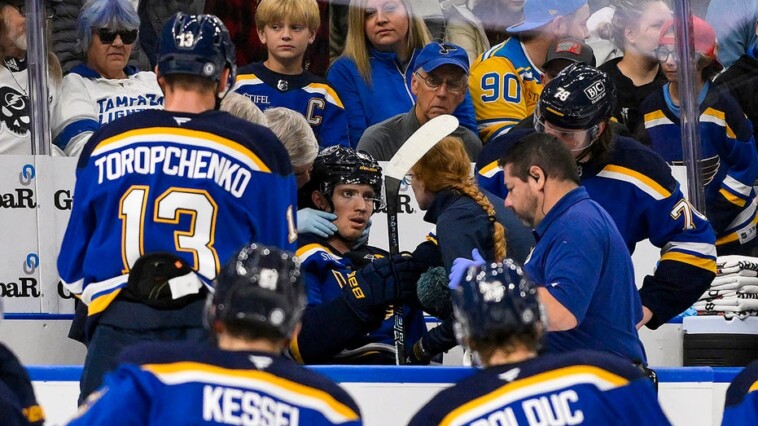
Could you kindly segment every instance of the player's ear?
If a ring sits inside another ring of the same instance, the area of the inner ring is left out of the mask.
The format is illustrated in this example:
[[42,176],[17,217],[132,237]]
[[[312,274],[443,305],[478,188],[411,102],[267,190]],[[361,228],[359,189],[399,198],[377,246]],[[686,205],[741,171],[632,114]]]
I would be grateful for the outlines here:
[[313,191],[311,195],[311,199],[314,205],[319,209],[325,211],[327,211],[328,205],[324,196],[321,192],[316,190],[317,191]]

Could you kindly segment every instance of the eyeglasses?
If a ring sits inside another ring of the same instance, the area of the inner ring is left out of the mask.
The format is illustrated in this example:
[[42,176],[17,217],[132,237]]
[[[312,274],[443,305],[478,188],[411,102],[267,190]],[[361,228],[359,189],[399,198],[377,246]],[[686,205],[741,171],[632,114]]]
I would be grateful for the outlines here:
[[97,32],[97,33],[102,44],[112,44],[115,40],[118,35],[121,39],[122,43],[127,44],[132,44],[136,41],[138,34],[138,29],[126,30],[120,30],[114,31],[110,29],[106,28],[97,28],[93,30]]
[[362,198],[364,202],[370,204],[375,210],[381,207],[382,202],[381,198],[377,198],[375,194],[371,192],[362,193],[358,191],[350,189],[342,189],[344,190],[334,191],[337,195],[347,200],[353,200],[358,198]]
[[[20,15],[25,16],[27,15],[26,7],[25,2],[18,2],[20,3],[12,4],[18,11]],[[46,6],[45,9],[45,15],[44,15],[46,19],[51,19],[55,16],[55,12],[52,6]]]
[[455,81],[448,80],[444,80],[436,76],[432,75],[423,76],[419,73],[415,71],[415,75],[422,79],[429,88],[433,90],[437,90],[442,84],[446,84],[447,90],[453,93],[460,93],[464,91],[467,87],[467,83],[465,78]]
[[666,46],[660,46],[654,50],[656,57],[660,62],[664,62],[668,60],[669,56],[673,55],[674,62],[678,62],[679,60],[678,52],[674,49],[670,49]]

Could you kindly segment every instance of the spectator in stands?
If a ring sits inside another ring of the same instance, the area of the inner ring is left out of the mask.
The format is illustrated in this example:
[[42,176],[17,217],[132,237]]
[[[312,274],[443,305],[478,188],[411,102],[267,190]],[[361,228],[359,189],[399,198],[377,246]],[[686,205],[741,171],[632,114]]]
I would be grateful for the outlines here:
[[[79,39],[77,26],[79,14],[86,0],[61,0],[54,6],[55,16],[52,22],[52,46],[60,62],[64,75],[68,73],[76,66],[83,62],[86,51],[86,46],[82,46]],[[143,70],[153,68],[148,58],[142,49],[139,40],[133,46],[129,64]],[[129,1],[136,11],[138,1]]]
[[[26,9],[24,0],[0,0],[0,97],[4,100],[0,112],[0,154],[31,154],[31,128],[29,86],[29,75],[27,69],[27,58]],[[60,100],[61,71],[59,62],[52,52],[48,52],[48,88],[49,103],[38,108],[49,107],[48,113],[53,117],[51,128],[55,126],[53,111]],[[44,3],[47,23],[54,15],[50,0]]]
[[[716,246],[718,255],[744,255],[751,256],[758,243],[756,224],[758,217],[756,194],[753,185],[758,175],[758,157],[751,125],[737,103],[727,91],[721,91],[711,83],[711,79],[723,68],[716,58],[716,32],[706,21],[693,16],[693,33],[695,56],[695,91],[698,95],[698,102],[701,155],[700,161],[705,195],[705,214],[717,235]],[[649,96],[642,105],[641,109],[644,116],[644,124],[652,147],[668,164],[683,164],[684,158],[681,136],[680,89],[677,70],[680,61],[676,52],[673,19],[664,24],[656,52],[662,68],[669,82]]]
[[346,113],[339,96],[326,80],[304,69],[303,62],[306,49],[314,42],[319,24],[319,8],[316,0],[263,0],[258,4],[255,18],[259,38],[268,51],[267,60],[253,63],[240,68],[234,90],[249,97],[260,108],[264,110],[271,107],[285,107],[299,112],[307,119],[322,147],[337,145],[350,146]]
[[[754,45],[725,71],[716,78],[716,83],[720,85],[725,85],[741,106],[743,111],[753,124],[754,139],[758,142],[758,45]],[[758,16],[755,20],[755,33],[758,37]]]
[[494,137],[507,132],[520,121],[531,114],[542,90],[542,69],[548,48],[552,42],[559,38],[571,37],[583,40],[588,36],[586,24],[589,14],[589,8],[586,0],[528,0],[524,7],[524,21],[506,29],[514,35],[506,41],[493,47],[482,55],[477,63],[473,64],[469,80],[469,87],[474,104],[480,137],[485,144]]
[[100,127],[121,117],[148,109],[163,109],[163,94],[153,71],[140,71],[127,63],[138,37],[139,17],[129,0],[87,0],[80,13],[77,23],[78,38],[85,55],[85,63],[78,65],[64,78],[61,93],[62,101],[56,110],[58,126],[54,130],[54,144],[71,156],[78,156],[91,134]]
[[466,50],[469,58],[469,64],[473,63],[480,54],[489,49],[491,45],[487,38],[487,35],[481,21],[469,8],[467,0],[454,0],[447,2],[443,2],[443,11],[445,19],[445,41],[459,46]]
[[[447,43],[432,42],[423,48],[417,57],[411,83],[411,90],[416,99],[416,103],[409,111],[390,118],[368,128],[358,144],[358,149],[368,152],[378,161],[389,161],[410,136],[424,124],[436,116],[450,114],[464,101],[468,86],[467,79],[469,70],[466,51],[461,47]],[[462,140],[470,161],[475,161],[481,149],[482,145],[477,135],[467,128],[460,126],[452,134]]]
[[233,115],[259,125],[268,127],[268,122],[263,112],[247,97],[238,93],[230,92],[221,100],[220,110],[226,111]]
[[623,56],[604,63],[599,68],[610,76],[616,86],[618,97],[613,116],[631,132],[639,136],[643,131],[643,118],[639,106],[650,94],[657,90],[667,81],[654,52],[657,46],[663,24],[672,16],[671,11],[664,0],[617,0],[612,23],[612,37],[615,43],[623,52]]
[[149,67],[144,67],[143,63],[138,64],[145,69],[153,69],[157,64],[158,43],[163,25],[177,12],[182,12],[188,14],[195,15],[204,13],[206,6],[206,0],[130,0],[132,4],[138,3],[138,13],[140,20],[139,34],[140,33],[139,43],[149,63]]
[[724,67],[728,68],[743,55],[758,47],[758,36],[754,30],[755,23],[758,18],[758,2],[754,0],[715,0],[710,2],[705,17],[706,21],[715,29],[719,46],[717,54],[719,61]]
[[473,15],[479,20],[484,28],[485,33],[490,46],[494,46],[507,40],[510,36],[507,28],[524,20],[524,14],[525,0],[478,0],[472,8]]
[[[344,52],[331,66],[327,78],[340,95],[348,115],[348,122],[351,142],[359,141],[367,127],[406,111],[416,102],[410,87],[415,61],[419,51],[431,41],[428,30],[420,17],[415,15],[408,0],[352,0],[350,5],[348,34]],[[474,113],[469,97],[454,111],[463,126],[475,130]]]

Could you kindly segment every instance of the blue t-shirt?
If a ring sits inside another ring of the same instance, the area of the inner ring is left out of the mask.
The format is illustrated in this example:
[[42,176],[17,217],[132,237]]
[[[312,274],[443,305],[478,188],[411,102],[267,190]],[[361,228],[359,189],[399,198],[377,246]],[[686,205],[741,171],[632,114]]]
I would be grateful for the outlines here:
[[633,267],[628,250],[614,222],[600,205],[591,200],[587,192],[582,186],[566,194],[548,213],[536,229],[537,245],[525,265],[526,272],[537,284],[545,287],[553,297],[575,316],[578,324],[574,329],[548,333],[546,339],[546,352],[562,352],[579,349],[591,349],[612,353],[631,360],[644,362],[646,358],[635,325],[642,317],[641,302],[635,285]]

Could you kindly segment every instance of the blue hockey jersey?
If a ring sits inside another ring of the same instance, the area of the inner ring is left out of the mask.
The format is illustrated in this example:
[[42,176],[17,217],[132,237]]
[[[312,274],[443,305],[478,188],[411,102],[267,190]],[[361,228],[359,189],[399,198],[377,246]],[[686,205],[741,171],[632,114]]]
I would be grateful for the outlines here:
[[517,363],[501,365],[485,369],[467,378],[454,386],[439,393],[411,419],[409,426],[434,425],[526,425],[551,424],[572,425],[576,424],[599,425],[670,425],[658,402],[652,383],[641,371],[628,362],[614,356],[587,351],[578,351],[559,355],[545,355]]
[[[633,139],[615,136],[606,157],[593,159],[579,165],[581,185],[585,187],[591,198],[602,206],[614,220],[631,254],[638,242],[649,239],[652,244],[663,250],[654,275],[646,277],[640,292],[642,304],[653,312],[653,317],[647,325],[653,329],[666,322],[692,305],[709,286],[716,273],[715,235],[707,219],[687,202],[669,168],[659,155]],[[478,184],[504,199],[508,195],[503,182],[503,170],[497,166],[498,160],[511,145],[534,130],[518,129],[492,141],[484,147],[476,166]]]
[[[315,75],[306,70],[300,75],[288,75],[277,73],[268,69],[262,63],[253,63],[239,69],[235,87],[235,91],[248,97],[262,110],[273,107],[285,107],[296,111],[302,114],[310,125],[321,147],[336,145],[350,146],[347,118],[343,104],[336,92],[326,80]],[[358,144],[355,140],[353,145]]]
[[79,158],[73,208],[58,259],[58,271],[65,287],[88,305],[88,331],[127,282],[129,270],[141,255],[157,252],[171,252],[182,258],[208,286],[222,265],[243,245],[253,241],[294,251],[297,235],[295,229],[296,187],[287,152],[271,131],[220,111],[209,111],[199,114],[179,113],[160,110],[148,110],[122,118],[99,129],[90,139]]
[[751,363],[741,372],[737,375],[728,388],[726,394],[723,418],[722,419],[722,426],[743,425],[753,425],[758,424],[758,359]]
[[69,425],[210,425],[233,424],[302,425],[361,425],[359,408],[344,390],[326,378],[283,357],[260,352],[242,351],[226,351],[213,347],[195,344],[162,342],[138,345],[126,349],[121,357],[122,365],[107,377],[103,386],[85,402],[78,415]]
[[[348,274],[366,265],[376,258],[386,257],[387,253],[380,249],[368,246],[343,255],[327,243],[326,239],[309,233],[299,235],[297,255],[301,261],[301,270],[304,271],[308,304],[303,320],[303,330],[290,344],[290,354],[300,363],[313,363],[314,355],[320,358],[324,350],[336,339],[345,339],[335,353],[326,355],[334,358],[329,362],[336,363],[378,363],[382,361],[366,361],[378,353],[389,355],[384,358],[394,364],[393,327],[394,308],[388,309],[381,323],[369,325],[369,329],[349,335],[345,334],[351,328],[346,324],[340,326],[340,330],[330,330],[328,324],[344,323],[357,320],[350,311],[342,311],[338,308],[319,314],[320,318],[312,319],[325,327],[316,327],[323,336],[305,335],[315,330],[307,323],[313,318],[308,311],[313,308],[342,298],[342,286],[346,284]],[[409,348],[419,339],[426,330],[422,311],[405,305],[403,309],[406,341],[405,346]],[[332,321],[322,316],[339,316]]]
[[[739,254],[750,255],[750,248],[756,244],[756,225],[758,218],[756,195],[753,185],[758,177],[758,157],[751,125],[732,96],[717,87],[707,83],[705,96],[699,106],[699,124],[701,143],[701,158],[702,181],[705,193],[706,214],[716,233],[717,239],[716,244],[719,255]],[[683,155],[681,139],[681,120],[668,106],[665,97],[668,92],[668,84],[646,99],[642,106],[645,128],[650,139],[652,149],[661,155],[665,161],[671,164],[683,164]]]

